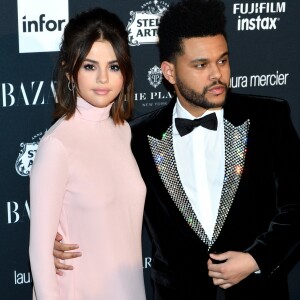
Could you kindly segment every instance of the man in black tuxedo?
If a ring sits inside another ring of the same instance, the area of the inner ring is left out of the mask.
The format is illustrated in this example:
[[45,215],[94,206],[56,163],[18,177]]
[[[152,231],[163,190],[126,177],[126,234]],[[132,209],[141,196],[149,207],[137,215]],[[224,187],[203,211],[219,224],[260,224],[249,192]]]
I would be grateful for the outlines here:
[[224,5],[221,1],[193,0],[184,0],[171,6],[161,19],[158,33],[162,70],[165,78],[174,88],[176,95],[167,106],[136,119],[132,123],[132,149],[147,187],[147,197],[145,207],[145,219],[153,245],[152,276],[154,287],[155,300],[199,300],[210,299],[243,300],[288,299],[287,277],[282,266],[300,240],[300,208],[299,199],[300,141],[290,119],[289,107],[286,101],[272,98],[234,94],[229,91],[230,70],[225,27]]

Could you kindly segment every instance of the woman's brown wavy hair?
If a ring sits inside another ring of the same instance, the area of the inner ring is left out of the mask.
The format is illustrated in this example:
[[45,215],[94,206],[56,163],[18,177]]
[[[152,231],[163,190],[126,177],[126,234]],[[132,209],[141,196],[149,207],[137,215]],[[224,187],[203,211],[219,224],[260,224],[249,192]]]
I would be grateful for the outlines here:
[[[61,44],[59,57],[56,69],[57,85],[56,94],[58,103],[55,113],[55,118],[59,118],[63,116],[68,119],[74,115],[76,109],[78,80],[78,72],[83,62],[95,41],[100,40],[108,41],[113,47],[123,78],[123,86],[121,92],[115,100],[111,109],[111,116],[115,124],[121,124],[132,115],[134,99],[133,82],[133,72],[128,42],[128,36],[123,23],[116,15],[104,9],[98,8],[81,13],[72,18],[65,28]],[[73,91],[68,90],[69,78],[74,87]]]

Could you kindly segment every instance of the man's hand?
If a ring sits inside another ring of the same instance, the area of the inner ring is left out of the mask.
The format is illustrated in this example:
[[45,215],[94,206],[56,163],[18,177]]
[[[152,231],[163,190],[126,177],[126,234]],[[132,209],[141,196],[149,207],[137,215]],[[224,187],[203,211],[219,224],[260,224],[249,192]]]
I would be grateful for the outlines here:
[[54,243],[53,253],[54,259],[54,263],[56,268],[56,272],[57,274],[62,276],[63,274],[64,273],[60,270],[73,270],[73,266],[64,264],[59,261],[62,260],[71,259],[74,258],[79,257],[83,254],[80,252],[64,252],[78,249],[80,245],[74,244],[65,244],[61,243],[61,242],[63,238],[58,232],[57,234]]
[[[208,260],[208,274],[213,280],[214,285],[220,286],[221,288],[226,289],[238,283],[247,277],[254,272],[260,270],[256,262],[252,256],[249,253],[230,251],[219,254],[210,254],[210,258],[212,258]],[[218,264],[212,262],[212,259],[218,261],[226,261]]]

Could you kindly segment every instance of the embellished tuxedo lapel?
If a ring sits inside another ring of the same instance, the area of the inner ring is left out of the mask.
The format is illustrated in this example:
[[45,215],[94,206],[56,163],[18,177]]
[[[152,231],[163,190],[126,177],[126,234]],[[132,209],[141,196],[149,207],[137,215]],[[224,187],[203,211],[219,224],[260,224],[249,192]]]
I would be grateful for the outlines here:
[[203,228],[201,224],[198,220],[194,212],[186,194],[182,185],[177,168],[175,158],[173,147],[172,127],[171,125],[163,136],[161,140],[155,138],[148,135],[148,139],[153,158],[159,175],[171,198],[182,215],[194,232],[200,237],[202,241],[210,247],[211,243]]
[[148,135],[148,140],[155,164],[160,177],[172,200],[188,224],[197,235],[210,249],[219,235],[224,224],[230,208],[233,202],[241,177],[245,159],[248,132],[250,121],[248,120],[242,125],[235,127],[228,121],[224,119],[225,153],[225,173],[218,214],[212,239],[211,241],[206,234],[201,224],[197,218],[190,203],[182,185],[177,168],[173,147],[172,124],[167,130],[160,140]]
[[243,171],[247,147],[247,142],[248,134],[250,123],[249,119],[245,121],[242,125],[236,127],[229,122],[228,120],[224,119],[224,128],[225,150],[225,173],[218,214],[217,218],[211,243],[211,246],[215,242],[221,231],[233,202],[238,188]]

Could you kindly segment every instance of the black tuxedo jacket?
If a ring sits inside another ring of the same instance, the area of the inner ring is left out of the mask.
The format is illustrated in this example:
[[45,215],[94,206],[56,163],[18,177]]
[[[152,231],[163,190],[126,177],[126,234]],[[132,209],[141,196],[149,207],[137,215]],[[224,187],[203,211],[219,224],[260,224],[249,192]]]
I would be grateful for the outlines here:
[[144,216],[153,244],[152,277],[155,286],[165,288],[178,297],[157,293],[157,299],[169,300],[178,299],[189,300],[216,299],[216,288],[208,276],[207,263],[209,252],[246,251],[252,255],[260,267],[261,275],[253,274],[236,285],[225,291],[225,299],[243,300],[248,299],[288,299],[287,279],[281,267],[283,263],[300,240],[300,197],[299,193],[300,179],[300,145],[299,138],[291,122],[288,103],[284,100],[234,94],[229,93],[224,108],[225,152],[225,177],[217,220],[212,241],[208,239],[190,204],[180,181],[174,156],[172,140],[172,114],[176,100],[175,98],[165,107],[135,119],[132,123],[132,149],[147,187],[147,196]]

